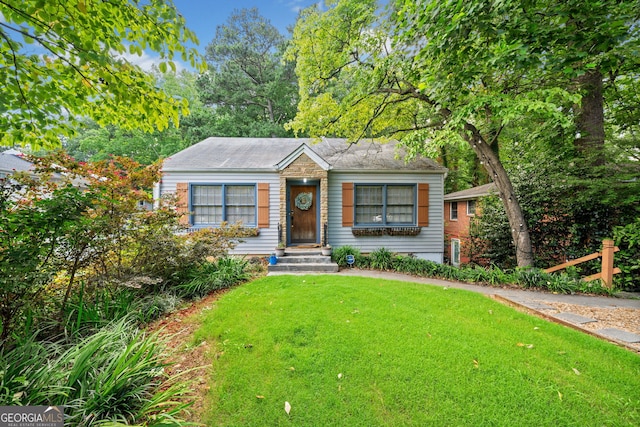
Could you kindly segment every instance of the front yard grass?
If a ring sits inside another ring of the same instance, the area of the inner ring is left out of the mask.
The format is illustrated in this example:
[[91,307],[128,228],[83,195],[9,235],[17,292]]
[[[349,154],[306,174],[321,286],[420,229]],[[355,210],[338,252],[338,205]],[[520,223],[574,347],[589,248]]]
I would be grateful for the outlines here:
[[[204,423],[208,425],[242,426],[291,425],[324,426],[421,425],[561,426],[640,425],[640,356],[569,328],[521,313],[477,293],[397,281],[327,275],[323,276],[269,276],[241,286],[225,294],[202,318],[202,326],[194,336],[194,345],[206,341],[212,344],[210,386]],[[292,405],[289,415],[285,411],[285,401]]]

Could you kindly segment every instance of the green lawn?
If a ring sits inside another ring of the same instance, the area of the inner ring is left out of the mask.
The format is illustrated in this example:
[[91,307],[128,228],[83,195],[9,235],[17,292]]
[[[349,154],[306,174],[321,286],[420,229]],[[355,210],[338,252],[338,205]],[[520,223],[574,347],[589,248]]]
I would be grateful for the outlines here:
[[[605,426],[640,425],[640,356],[582,333],[516,311],[477,293],[397,281],[327,275],[323,276],[270,276],[241,286],[224,295],[202,318],[202,327],[196,332],[194,344],[207,340],[214,346],[205,424],[210,425],[265,426],[282,425],[328,426],[430,425],[445,426]],[[285,401],[292,406],[288,416],[284,409]]]

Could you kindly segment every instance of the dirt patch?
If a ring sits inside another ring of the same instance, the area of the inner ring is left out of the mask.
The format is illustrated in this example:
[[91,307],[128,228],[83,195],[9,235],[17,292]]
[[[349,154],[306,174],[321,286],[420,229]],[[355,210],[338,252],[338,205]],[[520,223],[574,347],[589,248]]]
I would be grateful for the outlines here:
[[193,402],[188,414],[183,414],[184,420],[200,423],[206,408],[204,406],[206,396],[210,388],[208,381],[211,363],[210,352],[210,345],[206,342],[193,346],[191,341],[193,334],[198,327],[197,317],[205,310],[209,310],[226,290],[221,290],[191,304],[183,309],[173,312],[149,325],[148,331],[159,331],[161,337],[169,338],[167,342],[167,351],[169,355],[167,362],[171,364],[166,371],[170,375],[181,374],[183,380],[189,382],[193,393],[188,399]]

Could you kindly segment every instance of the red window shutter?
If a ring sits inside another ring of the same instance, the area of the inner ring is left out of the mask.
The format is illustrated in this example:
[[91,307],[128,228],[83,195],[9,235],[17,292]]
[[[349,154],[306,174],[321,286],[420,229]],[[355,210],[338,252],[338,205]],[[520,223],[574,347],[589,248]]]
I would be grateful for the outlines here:
[[417,225],[421,227],[425,227],[429,225],[429,184],[423,183],[418,183],[418,198]]
[[189,206],[189,183],[176,183],[176,189],[177,203],[176,207],[178,213],[183,214],[178,221],[182,224],[189,224],[188,206]]
[[343,182],[342,185],[342,227],[350,227],[354,225],[354,183]]
[[258,228],[269,228],[269,183],[257,183],[258,191]]

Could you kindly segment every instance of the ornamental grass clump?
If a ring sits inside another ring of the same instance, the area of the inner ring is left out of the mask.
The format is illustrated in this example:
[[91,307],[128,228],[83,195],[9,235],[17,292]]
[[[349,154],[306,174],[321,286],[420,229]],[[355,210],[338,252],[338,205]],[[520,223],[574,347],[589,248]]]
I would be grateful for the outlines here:
[[247,269],[248,261],[241,259],[230,257],[225,257],[215,261],[203,263],[191,272],[191,278],[186,282],[175,287],[178,294],[187,299],[200,298],[216,290],[228,288],[249,278],[250,274]]
[[188,383],[180,382],[181,378],[167,375],[164,349],[165,343],[157,334],[148,334],[138,329],[132,319],[122,319],[71,345],[60,342],[42,342],[30,337],[12,348],[0,350],[0,405],[64,405],[68,423],[75,425],[99,425],[109,421],[127,424],[171,425],[183,425],[178,416],[189,405],[186,398],[190,392]]

